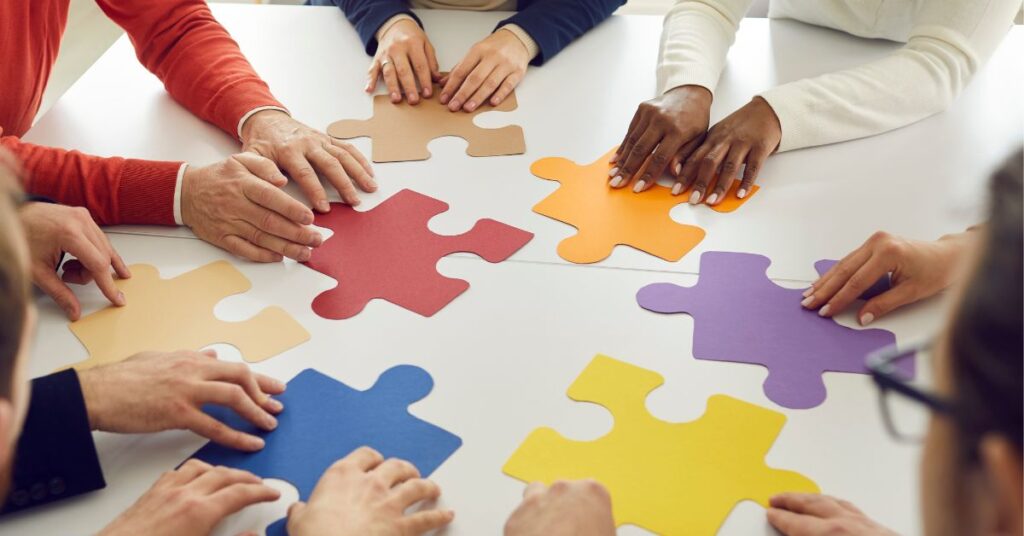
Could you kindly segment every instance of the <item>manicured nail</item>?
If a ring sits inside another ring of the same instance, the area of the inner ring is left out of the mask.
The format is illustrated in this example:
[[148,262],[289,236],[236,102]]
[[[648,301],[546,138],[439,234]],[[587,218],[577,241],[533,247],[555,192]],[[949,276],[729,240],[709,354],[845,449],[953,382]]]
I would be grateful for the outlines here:
[[830,311],[830,304],[827,304],[821,308],[818,312],[819,316],[824,317],[828,316],[828,315]]
[[677,175],[681,172],[681,164],[679,163],[677,163],[674,168],[674,174]]
[[638,193],[641,192],[646,185],[646,181],[642,180],[639,180],[635,185],[633,189],[634,193]]
[[609,163],[614,163],[618,161],[619,156],[617,153],[613,153],[609,160]]
[[677,196],[682,192],[682,187],[683,187],[682,183],[677,182],[673,187],[671,191],[672,195]]
[[814,286],[807,288],[802,294],[803,297],[807,297],[812,295],[814,291]]
[[737,191],[737,197],[740,199],[744,199],[747,194],[747,190],[743,188],[742,188]]
[[694,191],[691,195],[689,199],[689,203],[692,205],[699,203],[701,197],[701,193],[698,191]]
[[621,175],[615,177],[611,180],[610,184],[613,188],[617,188],[621,185],[623,181],[623,177]]
[[330,210],[330,206],[329,202],[325,200],[320,200],[317,204],[318,209],[321,211],[326,212]]
[[718,194],[716,193],[712,193],[707,199],[706,203],[709,205],[714,205],[716,201],[718,198]]
[[117,297],[117,305],[122,306],[126,303],[124,293],[119,291]]
[[619,167],[614,167],[609,170],[608,176],[611,177],[618,175]]
[[809,306],[814,300],[814,295],[809,295],[811,296],[806,296],[801,302],[801,306],[805,307],[805,308]]
[[863,327],[864,326],[868,325],[874,321],[875,317],[872,313],[866,313],[860,317],[860,322]]

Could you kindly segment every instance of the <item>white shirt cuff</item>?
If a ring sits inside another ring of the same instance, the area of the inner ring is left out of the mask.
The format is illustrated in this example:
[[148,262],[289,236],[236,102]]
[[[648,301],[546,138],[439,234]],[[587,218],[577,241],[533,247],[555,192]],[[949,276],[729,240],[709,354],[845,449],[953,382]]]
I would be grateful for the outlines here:
[[242,129],[244,124],[250,117],[259,112],[267,110],[275,110],[280,111],[290,116],[290,113],[286,109],[276,106],[269,105],[267,106],[257,107],[243,115],[238,124],[237,129],[237,135],[238,139],[242,139]]
[[173,200],[173,217],[176,225],[180,226],[184,225],[181,214],[181,195],[183,179],[185,172],[188,167],[188,163],[182,164],[178,171],[175,186]]

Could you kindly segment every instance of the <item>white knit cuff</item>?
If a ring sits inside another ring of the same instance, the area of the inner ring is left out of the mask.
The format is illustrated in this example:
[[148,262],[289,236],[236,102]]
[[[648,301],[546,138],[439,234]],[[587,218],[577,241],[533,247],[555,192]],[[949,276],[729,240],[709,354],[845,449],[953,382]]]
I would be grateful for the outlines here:
[[507,24],[498,29],[498,31],[504,30],[510,32],[520,40],[527,50],[530,61],[539,54],[539,47],[534,39],[521,27],[515,24]]
[[790,83],[775,87],[757,95],[765,100],[771,107],[778,119],[780,124],[781,137],[777,153],[821,144],[820,137],[814,126],[814,115],[813,111],[806,109],[806,96],[803,90]]
[[256,113],[268,110],[275,110],[280,111],[290,116],[290,112],[283,108],[276,106],[262,106],[249,111],[239,120],[237,127],[237,135],[238,139],[242,139],[242,130],[245,122]]
[[181,212],[181,201],[183,178],[188,167],[188,163],[181,165],[178,171],[174,190],[173,201],[173,216],[175,224],[180,226],[184,225]]
[[661,95],[680,86],[691,85],[705,87],[710,93],[714,94],[721,73],[716,68],[697,65],[690,65],[682,66],[678,65],[668,66],[663,66],[658,67],[657,76],[657,94]]
[[401,13],[390,18],[381,25],[375,34],[375,38],[380,41],[382,37],[394,24],[403,20],[409,20],[416,21],[412,17],[405,13]]

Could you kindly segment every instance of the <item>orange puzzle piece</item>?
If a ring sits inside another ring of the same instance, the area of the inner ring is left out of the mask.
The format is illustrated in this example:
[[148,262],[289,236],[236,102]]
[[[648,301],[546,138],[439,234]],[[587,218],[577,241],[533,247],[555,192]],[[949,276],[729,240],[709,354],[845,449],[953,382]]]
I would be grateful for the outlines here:
[[228,296],[248,291],[252,284],[241,272],[227,261],[217,261],[170,279],[161,279],[156,267],[144,263],[130,266],[133,275],[130,279],[116,280],[117,287],[125,294],[127,304],[122,307],[109,306],[70,324],[70,329],[89,351],[90,358],[71,366],[81,369],[117,362],[143,351],[198,350],[214,343],[228,343],[238,348],[245,360],[251,362],[261,361],[309,340],[310,335],[295,319],[279,307],[267,307],[250,319],[242,321],[222,321],[212,313],[217,303]]
[[[579,233],[562,241],[557,248],[559,256],[573,263],[592,263],[601,261],[609,256],[616,245],[627,245],[669,261],[677,261],[701,242],[706,233],[701,228],[676,222],[669,215],[672,208],[687,201],[687,195],[672,196],[670,188],[658,185],[636,195],[630,188],[612,189],[608,184],[609,159],[615,148],[596,161],[584,167],[566,159],[554,157],[541,159],[532,164],[531,172],[539,178],[560,182],[561,187],[532,208],[536,212],[576,227]],[[732,212],[756,193],[757,185],[744,200],[734,196],[739,182],[734,181],[723,202],[708,208],[721,213]]]

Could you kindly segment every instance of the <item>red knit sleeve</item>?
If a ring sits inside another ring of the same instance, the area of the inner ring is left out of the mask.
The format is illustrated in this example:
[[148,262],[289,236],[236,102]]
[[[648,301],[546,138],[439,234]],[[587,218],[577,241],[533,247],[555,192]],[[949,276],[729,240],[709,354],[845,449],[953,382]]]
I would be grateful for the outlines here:
[[24,143],[14,136],[0,137],[0,145],[12,152],[20,159],[27,178],[24,186],[27,192],[48,197],[62,204],[86,207],[99,225],[128,224],[149,224],[174,225],[173,201],[177,175],[182,163],[149,161],[119,158],[106,158],[88,155],[79,152]]
[[226,30],[217,22],[203,0],[96,0],[105,13],[126,31],[134,45],[139,61],[161,80],[172,97],[196,115],[237,138],[238,123],[245,114],[258,107],[267,106],[283,107],[272,95],[267,85],[254,71]]

